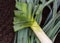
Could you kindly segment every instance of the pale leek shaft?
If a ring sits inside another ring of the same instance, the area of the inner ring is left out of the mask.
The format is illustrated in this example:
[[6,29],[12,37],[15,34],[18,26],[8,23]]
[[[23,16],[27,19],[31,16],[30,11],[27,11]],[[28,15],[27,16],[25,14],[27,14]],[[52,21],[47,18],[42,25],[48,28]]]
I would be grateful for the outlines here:
[[37,22],[34,21],[33,26],[32,24],[31,28],[34,32],[40,41],[42,43],[53,43],[44,32],[37,23]]

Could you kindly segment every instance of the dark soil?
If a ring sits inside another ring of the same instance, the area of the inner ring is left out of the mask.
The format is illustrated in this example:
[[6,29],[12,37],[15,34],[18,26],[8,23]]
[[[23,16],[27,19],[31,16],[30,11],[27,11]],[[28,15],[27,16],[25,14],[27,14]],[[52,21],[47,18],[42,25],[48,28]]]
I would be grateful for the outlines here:
[[[15,0],[0,0],[0,43],[13,43],[14,39],[14,35],[13,26],[13,14],[15,13],[13,13],[15,6],[14,8],[15,4]],[[60,33],[59,33],[57,38],[55,42],[55,43],[59,43],[60,41]],[[43,23],[46,18],[45,16],[47,15],[43,16],[44,18],[42,23],[40,24],[43,25]],[[48,11],[48,9],[45,10]],[[46,12],[45,13],[46,15]]]
[[13,13],[15,2],[14,0],[0,0],[0,43],[13,43],[14,36],[13,27]]

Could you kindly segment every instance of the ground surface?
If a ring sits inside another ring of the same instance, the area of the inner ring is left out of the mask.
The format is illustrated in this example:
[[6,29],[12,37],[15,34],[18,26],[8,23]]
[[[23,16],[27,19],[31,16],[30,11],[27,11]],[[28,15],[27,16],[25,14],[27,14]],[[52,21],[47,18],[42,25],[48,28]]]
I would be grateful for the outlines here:
[[13,12],[15,1],[13,0],[0,0],[0,43],[13,43],[13,39],[14,37],[13,26],[12,28],[13,24],[12,21],[13,23]]
[[[13,0],[0,0],[0,43],[13,43],[14,39],[14,35],[13,26],[13,12],[15,4],[15,1]],[[60,38],[60,34],[59,34],[55,42],[55,43],[59,43]],[[42,26],[43,24],[43,23],[45,19],[43,19]],[[45,13],[46,13],[46,12],[45,11]],[[44,15],[44,17],[45,17],[45,16]]]

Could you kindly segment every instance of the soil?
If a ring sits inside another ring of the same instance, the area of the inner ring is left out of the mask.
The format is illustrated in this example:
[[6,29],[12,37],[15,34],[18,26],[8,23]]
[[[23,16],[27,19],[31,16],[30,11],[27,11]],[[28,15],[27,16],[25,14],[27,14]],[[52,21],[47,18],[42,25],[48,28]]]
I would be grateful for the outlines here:
[[13,43],[14,36],[13,27],[13,12],[15,4],[15,0],[0,0],[0,43]]
[[[13,43],[14,39],[14,34],[15,34],[13,30],[13,18],[14,14],[13,16],[14,12],[13,13],[15,6],[14,8],[15,4],[15,0],[0,0],[0,43]],[[59,43],[60,41],[59,42],[60,38],[60,33],[59,33],[56,39],[55,43]],[[42,23],[40,24],[43,25],[43,23],[46,18],[45,16],[47,15],[45,15]],[[45,10],[47,11],[49,9]],[[46,12],[45,12],[45,13],[46,13]]]

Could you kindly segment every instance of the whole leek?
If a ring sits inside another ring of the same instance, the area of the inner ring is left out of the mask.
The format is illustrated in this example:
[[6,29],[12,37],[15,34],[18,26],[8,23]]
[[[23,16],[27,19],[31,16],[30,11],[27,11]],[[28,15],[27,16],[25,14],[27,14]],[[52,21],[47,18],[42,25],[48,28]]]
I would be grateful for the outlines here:
[[[36,35],[40,41],[42,43],[53,43],[45,33],[42,29],[38,24],[34,17],[30,14],[33,14],[31,12],[32,10],[31,11],[32,8],[31,7],[33,6],[30,7],[31,9],[27,9],[28,6],[27,5],[34,5],[29,2],[28,4],[24,2],[21,3],[15,2],[18,3],[16,7],[17,8],[19,9],[17,10],[15,10],[14,25],[14,30],[15,32],[21,29],[23,29],[27,27],[30,27]],[[49,4],[47,3],[44,5],[44,7]],[[49,2],[49,3],[53,1],[54,0],[50,1]],[[40,10],[37,11],[37,13],[39,11],[40,12]],[[20,5],[20,6],[19,7],[19,5]],[[38,6],[39,6],[39,5],[38,4]],[[30,11],[29,12],[29,10],[30,10]],[[42,11],[42,10],[41,9],[41,11]],[[39,14],[39,13],[38,13],[38,14]]]

